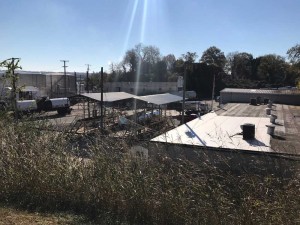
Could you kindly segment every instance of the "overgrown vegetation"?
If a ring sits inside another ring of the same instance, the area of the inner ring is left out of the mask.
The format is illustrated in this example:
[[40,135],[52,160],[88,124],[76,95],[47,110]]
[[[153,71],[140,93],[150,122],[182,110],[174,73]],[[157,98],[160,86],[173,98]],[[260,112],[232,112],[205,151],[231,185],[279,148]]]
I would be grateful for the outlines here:
[[[157,148],[157,153],[147,161],[130,157],[126,153],[130,147],[123,141],[97,136],[86,145],[90,154],[90,158],[80,158],[78,152],[83,151],[76,143],[73,136],[71,145],[67,134],[44,131],[38,130],[39,124],[25,121],[17,124],[3,114],[0,123],[0,142],[1,146],[0,161],[0,198],[2,202],[18,205],[28,209],[52,211],[70,211],[87,216],[98,224],[296,224],[300,222],[300,198],[299,165],[297,161],[291,162],[291,170],[288,177],[274,173],[262,174],[242,170],[238,172],[230,169],[230,160],[225,162],[228,166],[226,170],[222,169],[209,160],[199,162],[169,157]],[[258,159],[253,163],[258,167],[263,167],[269,162],[263,162],[268,158]]]

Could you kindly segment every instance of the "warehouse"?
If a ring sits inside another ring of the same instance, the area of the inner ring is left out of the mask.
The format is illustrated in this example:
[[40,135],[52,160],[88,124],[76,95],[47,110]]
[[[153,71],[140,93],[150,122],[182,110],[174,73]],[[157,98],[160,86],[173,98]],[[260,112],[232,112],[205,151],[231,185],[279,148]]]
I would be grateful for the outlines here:
[[265,100],[270,100],[275,103],[291,105],[300,105],[300,91],[296,89],[296,90],[289,89],[287,90],[281,90],[277,89],[273,90],[259,89],[240,89],[230,88],[226,88],[221,91],[220,92],[220,102],[221,104],[225,104],[230,102],[241,103],[250,103],[251,98],[252,99],[259,99],[258,104],[259,104]]

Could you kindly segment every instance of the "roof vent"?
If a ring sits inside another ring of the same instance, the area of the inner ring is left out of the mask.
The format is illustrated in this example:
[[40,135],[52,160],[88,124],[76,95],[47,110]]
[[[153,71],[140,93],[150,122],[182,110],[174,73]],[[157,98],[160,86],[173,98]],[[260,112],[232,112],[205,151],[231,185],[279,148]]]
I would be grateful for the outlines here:
[[255,138],[255,126],[256,125],[247,123],[242,125],[243,131],[243,139],[246,140],[250,140]]
[[257,105],[257,99],[255,98],[251,98],[250,101],[250,105]]

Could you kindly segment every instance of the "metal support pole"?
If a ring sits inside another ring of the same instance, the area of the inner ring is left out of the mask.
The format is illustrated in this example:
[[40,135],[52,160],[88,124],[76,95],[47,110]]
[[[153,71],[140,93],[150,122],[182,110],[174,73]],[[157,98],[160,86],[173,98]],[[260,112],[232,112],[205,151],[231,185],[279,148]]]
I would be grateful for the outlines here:
[[100,109],[100,116],[101,114],[100,121],[100,125],[102,129],[104,128],[103,123],[104,125],[103,110],[103,67],[101,67],[101,94]]
[[184,116],[185,104],[185,100],[186,86],[186,82],[187,68],[186,68],[187,66],[185,62],[184,66],[184,70],[183,85],[183,94],[182,109],[182,115],[181,124],[184,124]]
[[15,65],[14,63],[15,59],[20,59],[18,58],[12,58],[12,94],[13,106],[15,114],[15,118],[17,121],[18,117],[18,111],[17,104],[16,91],[17,93],[16,84],[17,78],[15,76]]
[[80,75],[79,88],[79,94],[81,94],[81,89],[82,81],[82,77],[80,73]]
[[53,86],[52,81],[53,83],[52,79],[52,75],[50,75],[50,91],[51,89],[50,94],[50,98],[52,98],[52,97],[53,93],[52,95],[53,91]]
[[211,107],[211,112],[213,109],[213,103],[214,99],[215,85],[215,72],[214,74],[213,81],[212,94]]
[[74,73],[74,78],[75,90],[75,94],[78,94],[77,83],[77,75],[75,71]]
[[[88,63],[88,68],[86,74],[87,88],[87,93],[89,93],[89,65]],[[88,97],[88,118],[90,118],[90,100]]]

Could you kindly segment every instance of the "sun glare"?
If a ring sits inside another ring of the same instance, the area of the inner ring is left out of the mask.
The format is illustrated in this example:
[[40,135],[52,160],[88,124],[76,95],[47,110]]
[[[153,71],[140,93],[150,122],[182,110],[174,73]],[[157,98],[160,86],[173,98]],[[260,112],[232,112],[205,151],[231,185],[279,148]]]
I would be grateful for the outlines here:
[[135,0],[131,14],[130,20],[126,36],[126,38],[124,43],[123,52],[125,52],[128,46],[130,36],[132,32],[132,29],[135,17],[136,17],[136,13],[139,0]]

